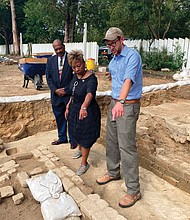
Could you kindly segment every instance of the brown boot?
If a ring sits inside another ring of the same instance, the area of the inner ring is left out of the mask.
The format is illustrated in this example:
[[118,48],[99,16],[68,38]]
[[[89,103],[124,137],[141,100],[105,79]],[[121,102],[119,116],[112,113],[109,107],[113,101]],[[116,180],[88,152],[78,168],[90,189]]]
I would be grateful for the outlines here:
[[106,175],[99,177],[96,181],[99,185],[103,185],[106,184],[111,181],[115,180],[119,180],[120,179],[120,175],[119,177],[113,177],[108,174],[104,174]]
[[125,208],[133,206],[137,201],[141,199],[141,193],[137,193],[139,194],[131,195],[127,194],[120,200],[119,205],[120,207]]

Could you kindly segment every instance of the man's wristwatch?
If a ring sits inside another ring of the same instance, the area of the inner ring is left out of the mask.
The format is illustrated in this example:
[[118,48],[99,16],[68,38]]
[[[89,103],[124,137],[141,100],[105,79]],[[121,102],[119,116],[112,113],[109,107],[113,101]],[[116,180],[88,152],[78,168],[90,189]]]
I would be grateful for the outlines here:
[[119,100],[118,100],[121,104],[125,104],[125,100],[121,99]]

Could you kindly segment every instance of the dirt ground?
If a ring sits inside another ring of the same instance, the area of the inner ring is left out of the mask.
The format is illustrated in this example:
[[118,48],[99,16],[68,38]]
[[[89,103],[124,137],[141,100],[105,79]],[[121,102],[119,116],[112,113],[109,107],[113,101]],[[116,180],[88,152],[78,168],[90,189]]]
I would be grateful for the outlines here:
[[[32,81],[29,82],[28,88],[23,88],[23,73],[19,70],[17,65],[16,64],[12,65],[8,65],[0,64],[0,80],[1,84],[0,97],[20,96],[41,94],[49,92],[49,89],[46,82],[45,76],[43,76],[44,85],[42,89],[40,90],[36,90]],[[171,73],[167,73],[163,74],[159,72],[151,71],[144,71],[143,84],[145,86],[156,84],[162,84],[170,82],[174,82],[171,76],[172,76]],[[98,80],[98,91],[105,91],[110,90],[111,86],[111,82],[105,73],[99,73],[96,73]]]
[[[158,218],[151,213],[148,216],[148,213],[138,214],[138,219],[136,216],[139,210],[146,209],[145,205],[139,202],[139,206],[135,206],[138,209],[132,208],[128,211],[118,208],[117,199],[124,193],[119,190],[122,180],[117,183],[114,183],[104,187],[105,191],[100,187],[96,185],[95,181],[96,177],[105,172],[105,148],[101,145],[96,145],[92,150],[89,158],[91,165],[91,175],[85,174],[83,178],[86,184],[93,188],[95,192],[101,196],[106,198],[110,201],[110,205],[118,210],[120,214],[124,215],[127,218],[132,220],[141,219],[152,219],[156,220],[165,218]],[[21,189],[16,178],[16,174],[13,174],[10,180],[5,183],[14,186],[16,193],[22,191],[25,196],[25,199],[22,205],[15,206],[10,198],[4,199],[1,204],[0,213],[1,217],[0,219],[7,220],[13,219],[18,220],[31,220],[42,219],[40,208],[40,204],[33,199],[28,189]],[[22,88],[23,82],[23,73],[18,69],[16,64],[12,65],[6,65],[0,64],[0,79],[1,85],[0,96],[3,97],[31,95],[39,94],[49,92],[49,90],[44,76],[44,87],[40,90],[36,90],[32,82],[30,80],[28,88]],[[12,143],[7,143],[6,148],[16,147],[20,148],[22,145],[26,151],[36,147],[46,145],[61,158],[62,161],[69,166],[71,170],[76,170],[79,165],[80,161],[79,159],[75,164],[70,158],[73,153],[71,150],[67,150],[69,146],[63,151],[61,147],[54,149],[50,145],[52,138],[56,138],[56,131],[48,132],[45,141],[44,139],[44,134],[38,134],[33,137],[26,138],[22,140]],[[143,84],[144,86],[156,84],[162,84],[175,81],[172,80],[171,74],[167,73],[163,75],[160,72],[146,71],[143,78]],[[19,164],[18,171],[29,171],[37,167],[42,166],[45,173],[48,169],[42,164],[34,159],[29,160],[23,160],[18,162]],[[103,91],[110,90],[111,82],[105,74],[106,73],[97,73],[98,83],[98,91]],[[143,178],[148,175],[145,171],[141,170],[142,184],[144,188],[149,187],[148,182],[144,183]],[[117,188],[118,190],[113,195],[113,189]],[[149,206],[147,202],[147,211]],[[175,218],[167,218],[171,220]],[[5,184],[0,184],[1,187]]]

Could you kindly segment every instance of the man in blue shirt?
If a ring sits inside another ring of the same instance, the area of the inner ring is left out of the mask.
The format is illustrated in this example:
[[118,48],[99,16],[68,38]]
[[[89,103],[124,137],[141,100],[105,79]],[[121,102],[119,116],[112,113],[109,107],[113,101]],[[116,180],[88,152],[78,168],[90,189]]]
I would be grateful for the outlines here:
[[101,185],[105,184],[113,180],[118,180],[120,177],[120,161],[127,190],[127,194],[120,200],[119,205],[125,208],[133,205],[141,198],[139,178],[139,168],[136,144],[136,124],[139,116],[140,108],[140,101],[142,93],[142,62],[139,53],[135,50],[124,45],[124,38],[123,33],[119,28],[111,27],[107,31],[103,40],[110,49],[114,56],[111,61],[108,67],[112,78],[112,89],[111,94],[112,98],[108,114],[107,121],[106,148],[106,160],[108,173],[103,176],[98,178],[96,182]]

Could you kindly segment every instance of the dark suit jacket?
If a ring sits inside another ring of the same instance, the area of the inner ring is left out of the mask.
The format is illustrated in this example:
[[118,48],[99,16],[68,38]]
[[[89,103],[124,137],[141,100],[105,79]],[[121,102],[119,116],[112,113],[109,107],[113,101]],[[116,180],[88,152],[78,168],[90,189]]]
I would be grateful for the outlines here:
[[59,56],[55,55],[49,58],[48,59],[46,67],[46,75],[47,83],[51,91],[51,101],[52,105],[57,106],[61,103],[64,102],[66,105],[69,100],[69,96],[67,95],[66,95],[62,97],[58,96],[55,92],[55,90],[59,88],[63,88],[67,87],[69,83],[73,77],[73,71],[71,67],[68,63],[67,56],[67,52],[66,55],[62,72],[62,76],[60,81],[60,77],[58,69],[58,57]]

